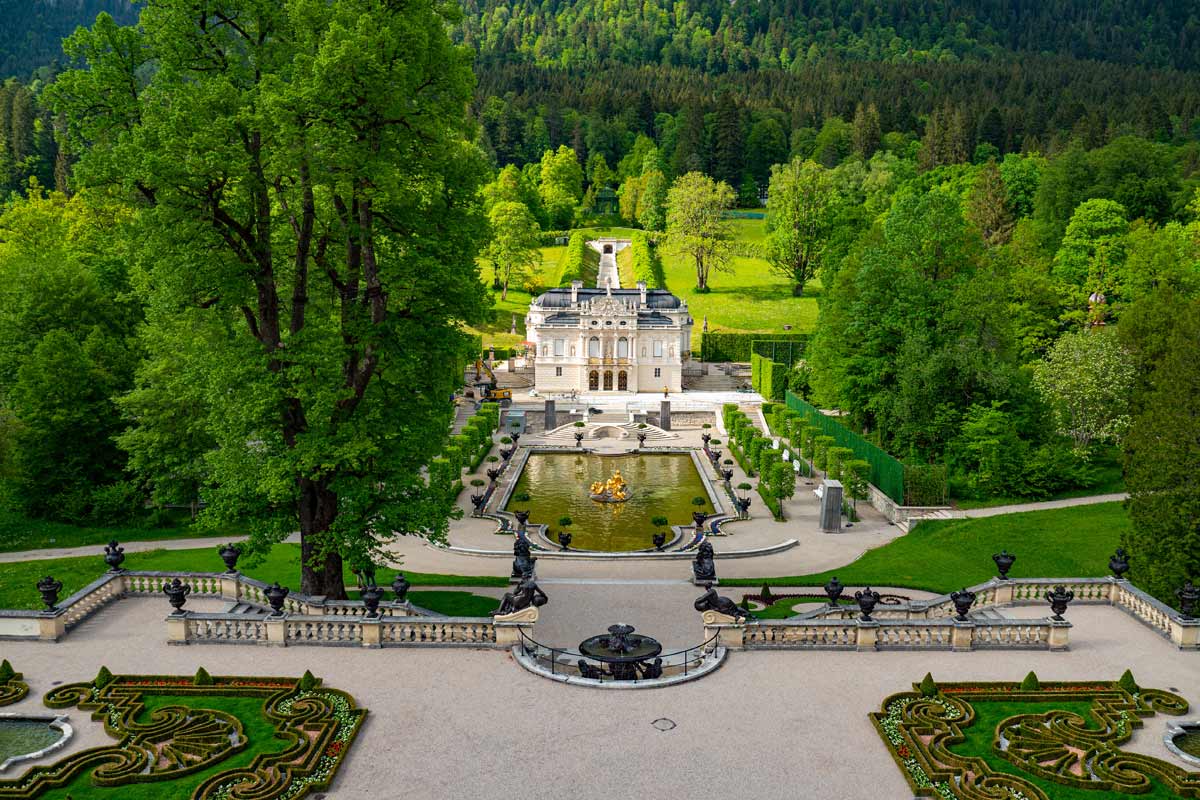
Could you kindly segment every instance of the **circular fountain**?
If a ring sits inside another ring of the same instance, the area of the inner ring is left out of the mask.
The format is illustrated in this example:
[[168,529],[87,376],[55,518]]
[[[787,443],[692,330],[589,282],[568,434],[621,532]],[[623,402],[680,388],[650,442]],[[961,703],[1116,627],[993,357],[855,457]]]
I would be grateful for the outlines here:
[[636,633],[633,626],[621,624],[608,627],[608,633],[592,636],[580,643],[579,650],[582,655],[607,665],[609,673],[614,680],[638,680],[640,671],[644,674],[648,672],[661,671],[661,666],[646,662],[662,653],[662,645],[655,638]]

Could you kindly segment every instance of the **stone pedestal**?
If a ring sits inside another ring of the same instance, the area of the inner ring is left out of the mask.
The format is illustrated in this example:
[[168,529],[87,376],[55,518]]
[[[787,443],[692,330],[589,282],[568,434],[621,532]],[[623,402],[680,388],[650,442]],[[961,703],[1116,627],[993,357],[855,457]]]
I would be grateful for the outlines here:
[[544,405],[544,429],[547,433],[557,427],[556,408],[554,399],[546,399]]
[[286,615],[280,616],[267,616],[264,621],[267,635],[267,643],[276,646],[286,646],[286,634],[285,625]]
[[660,403],[660,412],[659,427],[664,430],[671,431],[671,404],[669,400],[662,400]]
[[236,601],[241,599],[241,586],[236,574],[223,573],[220,578],[221,590],[221,595],[223,599]]
[[1056,620],[1050,619],[1051,629],[1049,639],[1049,649],[1052,651],[1064,651],[1068,649],[1068,633],[1072,624],[1065,620]]
[[856,627],[856,651],[875,651],[878,634],[879,623],[873,620],[869,621],[858,620]]
[[841,531],[841,513],[843,493],[843,487],[839,480],[826,479],[822,483],[819,508],[819,523],[821,531],[828,533],[837,533]]
[[65,633],[65,621],[62,614],[57,612],[44,612],[38,617],[39,633],[39,639],[45,641],[58,641]]
[[361,624],[362,646],[366,648],[377,649],[381,647],[381,621],[379,618],[371,619],[364,618]]
[[1200,649],[1200,619],[1190,618],[1186,619],[1172,619],[1170,623],[1171,641],[1181,649],[1193,650]]
[[180,645],[187,644],[187,611],[182,614],[171,614],[166,618],[167,626],[167,643],[173,645]]
[[521,643],[521,634],[524,630],[527,637],[539,618],[539,609],[535,606],[530,606],[519,611],[504,615],[497,615],[493,617],[496,647],[508,648]]
[[993,578],[992,583],[996,588],[994,605],[1001,606],[1007,606],[1013,604],[1014,588],[1011,580],[1004,580],[997,578]]
[[744,618],[737,618],[714,611],[710,610],[703,612],[702,618],[704,626],[704,637],[706,641],[714,636],[718,636],[717,644],[728,649],[743,649],[744,643]]
[[969,651],[973,649],[973,632],[975,627],[975,623],[971,621],[965,621],[955,620],[951,640],[952,650],[956,652]]

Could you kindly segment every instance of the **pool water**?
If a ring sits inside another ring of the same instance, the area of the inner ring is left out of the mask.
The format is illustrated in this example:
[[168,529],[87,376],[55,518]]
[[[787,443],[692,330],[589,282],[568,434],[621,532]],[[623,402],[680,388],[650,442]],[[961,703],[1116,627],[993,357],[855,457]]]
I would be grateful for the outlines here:
[[[714,510],[703,482],[689,454],[653,454],[606,456],[577,453],[533,453],[529,457],[506,506],[507,511],[529,510],[529,522],[549,525],[548,536],[552,542],[557,542],[558,520],[565,515],[571,517],[572,549],[607,551],[633,551],[653,548],[652,537],[657,530],[650,522],[654,516],[665,516],[671,525],[691,525],[693,511],[701,510],[710,515]],[[628,485],[631,498],[622,504],[591,501],[588,490],[593,482],[607,480],[618,468]],[[694,497],[704,498],[701,507],[691,504]],[[528,501],[515,500],[523,493],[531,495]],[[670,529],[664,529],[670,541]]]
[[1173,743],[1183,752],[1195,757],[1200,758],[1200,729],[1194,730],[1186,730],[1186,732],[1178,735],[1173,739]]
[[25,755],[42,750],[58,741],[64,735],[58,730],[50,727],[49,723],[45,721],[14,719],[0,719],[0,763],[12,757]]

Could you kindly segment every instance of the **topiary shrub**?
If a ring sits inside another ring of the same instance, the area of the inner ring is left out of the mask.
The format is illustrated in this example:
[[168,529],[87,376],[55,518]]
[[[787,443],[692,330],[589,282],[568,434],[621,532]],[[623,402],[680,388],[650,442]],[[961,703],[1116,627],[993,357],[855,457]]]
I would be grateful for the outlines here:
[[1131,694],[1140,694],[1140,688],[1133,676],[1131,670],[1126,669],[1122,675],[1118,682],[1118,686]]
[[710,444],[713,445],[719,445],[722,443],[720,439],[712,438],[714,439],[710,439]]
[[764,583],[760,593],[760,597],[765,604],[770,605],[774,599],[768,584]]
[[499,461],[499,457],[494,455],[490,455],[486,457],[486,461],[493,463]]
[[298,683],[297,688],[302,692],[312,691],[314,689],[321,683],[320,679],[315,677],[309,670],[306,670]]
[[520,492],[513,495],[512,499],[517,502],[528,502],[531,500],[531,496],[529,492]]
[[16,675],[15,671],[8,660],[4,659],[0,664],[0,686],[8,684]]
[[922,696],[928,698],[935,697],[939,691],[937,684],[932,677],[931,673],[927,673],[919,684],[919,689]]
[[500,441],[501,443],[506,445],[512,443],[512,441],[511,437],[507,436],[503,436]]
[[581,421],[577,421],[574,423],[574,427],[580,428],[585,427],[585,423]]
[[193,686],[210,686],[214,685],[214,680],[204,667],[200,666],[198,669],[192,681]]
[[476,478],[471,480],[471,485],[477,487],[481,487],[487,482],[482,479]]
[[1030,671],[1021,682],[1020,687],[1022,691],[1028,691],[1032,692],[1040,690],[1040,682],[1034,671]]
[[115,676],[111,672],[106,666],[102,666],[97,675],[92,682],[93,687],[99,690],[104,688],[115,680]]

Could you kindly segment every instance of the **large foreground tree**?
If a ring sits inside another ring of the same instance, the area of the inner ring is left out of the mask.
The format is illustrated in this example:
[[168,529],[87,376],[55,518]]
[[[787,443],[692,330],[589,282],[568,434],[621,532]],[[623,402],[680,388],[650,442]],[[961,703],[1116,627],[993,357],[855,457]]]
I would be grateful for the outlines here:
[[[51,95],[57,110],[67,116],[78,181],[126,194],[139,206],[138,285],[148,302],[146,336],[157,343],[127,408],[137,427],[164,426],[127,442],[146,449],[172,448],[174,430],[186,428],[188,448],[210,435],[214,446],[202,452],[206,517],[249,524],[255,545],[264,546],[298,529],[302,538],[302,591],[343,597],[342,558],[369,558],[392,533],[443,534],[451,504],[427,488],[421,468],[442,447],[461,336],[456,323],[482,312],[484,293],[474,260],[485,226],[478,192],[484,168],[464,115],[473,87],[470,52],[450,44],[445,31],[457,7],[428,0],[148,0],[137,28],[121,28],[104,16],[66,41],[68,56],[87,65],[61,76]],[[160,407],[177,401],[206,431],[179,424],[182,413]],[[168,465],[171,459],[135,454],[135,464]]]
[[1123,542],[1135,557],[1132,576],[1136,583],[1162,599],[1174,603],[1174,592],[1185,580],[1200,577],[1200,472],[1200,371],[1196,366],[1200,359],[1200,300],[1181,307],[1160,362],[1150,377],[1150,386],[1142,400],[1141,409],[1124,441],[1126,482],[1130,495],[1128,503],[1133,527]]

